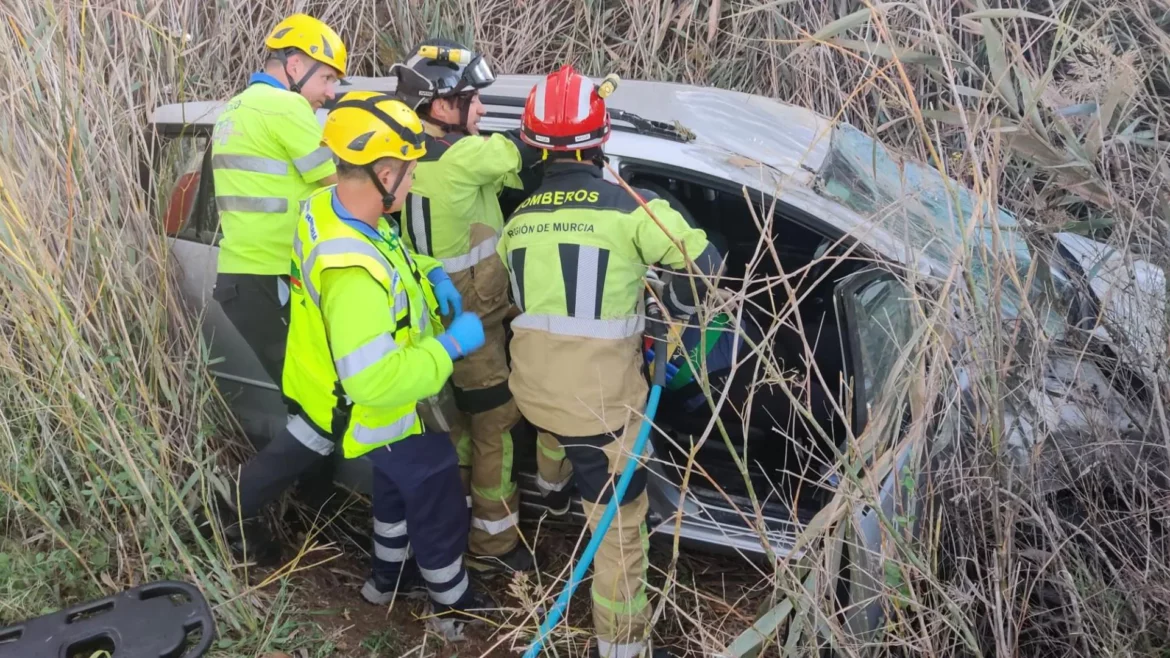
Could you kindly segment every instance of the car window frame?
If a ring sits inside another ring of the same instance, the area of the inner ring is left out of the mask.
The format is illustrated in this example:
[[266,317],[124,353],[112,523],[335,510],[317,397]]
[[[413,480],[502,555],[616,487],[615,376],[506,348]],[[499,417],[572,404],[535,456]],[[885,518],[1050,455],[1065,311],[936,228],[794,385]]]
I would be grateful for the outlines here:
[[[1030,308],[1044,331],[1053,331],[1052,339],[1064,340],[1070,327],[1071,306],[1060,311],[1054,307],[1067,303],[1067,295],[1076,295],[1075,287],[1066,281],[1062,292],[1055,271],[1046,277],[1037,272],[1028,290],[1017,289],[1007,274],[973,270],[982,265],[980,257],[985,254],[1017,265],[1017,274],[1022,284],[1029,277],[1025,269],[1019,269],[1019,256],[1026,256],[1030,267],[1056,270],[1058,258],[1053,258],[1036,242],[1020,217],[994,201],[977,198],[970,186],[916,158],[911,157],[847,122],[833,127],[828,154],[816,173],[814,188],[818,196],[842,206],[863,217],[883,212],[889,205],[874,208],[866,207],[865,201],[884,201],[891,191],[880,178],[888,169],[855,169],[854,151],[841,144],[842,140],[863,142],[871,152],[872,163],[876,166],[879,152],[890,172],[899,171],[904,194],[893,201],[897,206],[910,190],[921,196],[926,192],[954,193],[967,204],[959,209],[951,209],[952,217],[944,224],[926,201],[915,206],[923,212],[910,212],[906,228],[930,231],[932,238],[920,244],[910,239],[906,246],[924,252],[929,258],[944,264],[951,261],[951,251],[966,244],[961,238],[951,244],[938,231],[948,231],[956,236],[965,235],[977,205],[994,212],[994,222],[985,219],[976,240],[969,244],[971,264],[968,269],[977,281],[976,289],[985,295],[987,304],[996,296],[997,286],[1002,286],[999,311],[1006,317],[1023,319],[1025,308]],[[838,184],[853,192],[864,189],[869,195],[844,197],[830,188]],[[846,183],[841,172],[861,175],[856,180],[860,187]],[[917,172],[917,177],[907,177],[907,171]]]
[[[852,393],[853,404],[852,423],[854,436],[860,435],[868,426],[871,406],[880,402],[876,397],[871,403],[866,400],[867,391],[865,381],[866,365],[863,360],[861,344],[861,333],[860,310],[856,295],[869,286],[882,281],[892,281],[910,295],[920,292],[890,270],[879,267],[870,267],[854,273],[839,281],[834,288],[833,296],[840,320],[839,324],[844,332],[842,343],[846,351],[847,367],[852,379]],[[879,387],[885,383],[884,379],[875,385]]]
[[[145,185],[151,185],[158,178],[162,154],[167,145],[179,139],[208,139],[207,146],[200,152],[199,179],[194,201],[190,212],[174,235],[173,239],[216,246],[222,236],[218,230],[218,214],[213,203],[214,193],[214,182],[211,172],[210,162],[212,125],[155,123],[151,125],[153,136],[149,175],[143,179]],[[162,191],[163,212],[174,190]],[[214,231],[209,227],[209,223],[215,223]]]
[[[627,182],[639,173],[647,173],[671,177],[692,184],[711,188],[723,193],[742,197],[744,185],[710,173],[680,166],[665,164],[636,156],[622,155],[611,155],[607,153],[607,157],[623,180]],[[773,213],[834,243],[844,240],[851,242],[856,240],[837,227],[813,214],[785,201],[782,194],[769,193],[753,186],[747,186],[751,203],[763,208],[774,208]],[[860,256],[871,258],[877,257],[865,243],[859,241],[856,252]]]

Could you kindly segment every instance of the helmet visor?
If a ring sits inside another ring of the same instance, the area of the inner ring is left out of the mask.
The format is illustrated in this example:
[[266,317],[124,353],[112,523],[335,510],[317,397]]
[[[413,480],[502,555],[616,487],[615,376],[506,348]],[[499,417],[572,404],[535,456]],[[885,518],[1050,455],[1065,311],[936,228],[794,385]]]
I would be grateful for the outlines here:
[[463,74],[463,78],[466,84],[474,88],[480,88],[485,87],[491,84],[495,81],[495,76],[487,62],[482,55],[477,55],[466,68]]

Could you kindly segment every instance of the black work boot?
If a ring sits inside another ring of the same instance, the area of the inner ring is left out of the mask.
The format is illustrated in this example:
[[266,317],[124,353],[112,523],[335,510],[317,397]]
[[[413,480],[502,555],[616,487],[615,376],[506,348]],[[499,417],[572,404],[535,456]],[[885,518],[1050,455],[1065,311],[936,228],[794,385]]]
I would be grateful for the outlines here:
[[398,578],[391,578],[376,572],[366,581],[361,589],[361,596],[368,602],[375,605],[387,605],[396,600],[422,600],[428,597],[426,584],[420,573],[416,564],[412,560],[404,566]]
[[544,494],[542,501],[548,508],[548,512],[551,516],[558,517],[562,517],[569,513],[571,503],[572,493],[571,487],[566,487],[559,491],[550,491]]
[[295,496],[297,500],[316,512],[320,513],[321,518],[330,518],[338,511],[346,496],[334,483],[336,465],[332,458],[327,457],[318,460],[310,466],[306,468],[299,478],[295,491]]
[[501,556],[477,555],[468,554],[465,560],[465,565],[468,570],[483,574],[505,573],[512,572],[527,572],[535,569],[534,557],[523,542],[518,542],[512,549]]
[[478,590],[472,585],[458,603],[452,606],[439,605],[432,601],[429,607],[427,621],[428,628],[438,633],[446,640],[451,642],[464,640],[464,630],[469,626],[476,626],[485,623],[485,619],[490,619],[496,616],[497,605],[491,598]]
[[270,567],[279,563],[281,556],[281,547],[261,518],[256,517],[249,519],[244,519],[242,524],[234,521],[227,523],[224,528],[224,536],[234,559],[245,562],[251,561],[261,567]]
[[[216,518],[222,530],[224,539],[227,544],[233,558],[238,561],[254,561],[258,566],[267,567],[272,566],[279,562],[281,555],[280,546],[260,517],[246,518],[241,525],[236,510],[216,493],[214,508],[211,512]],[[201,506],[193,514],[198,532],[208,541],[213,541],[214,535],[211,521]]]

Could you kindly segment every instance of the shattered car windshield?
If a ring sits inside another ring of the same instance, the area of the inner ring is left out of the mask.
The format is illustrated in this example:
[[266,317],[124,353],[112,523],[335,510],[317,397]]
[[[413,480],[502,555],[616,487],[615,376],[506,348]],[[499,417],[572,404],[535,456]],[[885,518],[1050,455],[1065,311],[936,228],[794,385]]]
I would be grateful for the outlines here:
[[[834,131],[829,154],[818,176],[818,191],[822,195],[845,206],[865,218],[879,222],[884,229],[919,253],[947,267],[963,249],[963,227],[974,218],[981,223],[971,234],[971,248],[965,265],[973,276],[980,303],[985,303],[997,292],[1005,319],[1019,317],[1023,305],[1021,293],[1005,265],[1014,269],[1021,285],[1026,285],[1034,257],[1012,213],[979,199],[962,184],[944,179],[934,167],[899,157],[873,138],[847,124],[838,124]],[[1061,271],[1051,271],[1038,262],[1027,297],[1034,311],[1042,315],[1045,332],[1054,339],[1063,336],[1067,328],[1067,311],[1073,292],[1071,284]],[[1051,279],[1052,293],[1047,292],[1043,281]]]

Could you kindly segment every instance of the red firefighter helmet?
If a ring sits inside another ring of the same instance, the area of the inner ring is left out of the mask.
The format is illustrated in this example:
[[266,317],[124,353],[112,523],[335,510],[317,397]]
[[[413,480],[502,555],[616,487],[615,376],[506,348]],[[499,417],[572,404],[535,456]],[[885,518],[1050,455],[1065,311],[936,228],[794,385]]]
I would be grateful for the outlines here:
[[610,118],[603,99],[598,92],[598,87],[588,78],[575,72],[571,65],[566,65],[549,75],[535,86],[528,96],[522,116],[521,140],[532,146],[553,151],[575,151],[600,146],[608,139],[610,131]]

